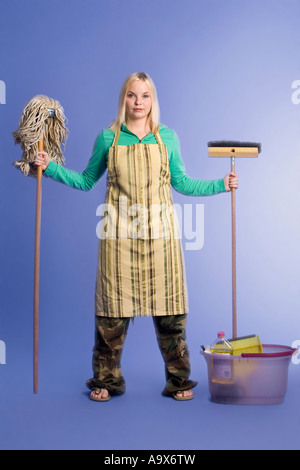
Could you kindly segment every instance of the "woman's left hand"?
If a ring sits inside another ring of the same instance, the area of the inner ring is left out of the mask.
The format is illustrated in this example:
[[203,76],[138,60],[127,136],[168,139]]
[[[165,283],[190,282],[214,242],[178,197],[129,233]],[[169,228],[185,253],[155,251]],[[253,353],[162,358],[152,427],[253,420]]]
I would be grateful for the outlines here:
[[238,175],[232,172],[227,174],[226,174],[224,178],[224,182],[226,191],[229,191],[234,188],[235,189],[237,189],[239,184]]

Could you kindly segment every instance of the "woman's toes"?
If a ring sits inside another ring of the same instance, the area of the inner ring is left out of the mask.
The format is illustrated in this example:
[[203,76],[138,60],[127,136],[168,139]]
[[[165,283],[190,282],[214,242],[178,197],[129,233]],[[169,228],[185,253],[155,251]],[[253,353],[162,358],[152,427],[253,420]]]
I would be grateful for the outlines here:
[[96,399],[107,398],[109,397],[109,393],[108,393],[107,389],[101,389],[95,388],[95,389],[91,391],[90,397]]
[[103,398],[107,398],[109,395],[107,389],[102,389],[101,392],[101,397]]
[[193,392],[192,389],[187,389],[189,390],[179,391],[177,392],[176,395],[178,398],[191,397],[193,396]]

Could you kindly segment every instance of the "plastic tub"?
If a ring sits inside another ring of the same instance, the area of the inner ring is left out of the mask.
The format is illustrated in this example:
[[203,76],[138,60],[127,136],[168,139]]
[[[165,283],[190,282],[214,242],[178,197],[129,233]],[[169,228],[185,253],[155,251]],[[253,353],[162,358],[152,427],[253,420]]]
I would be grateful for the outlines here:
[[263,344],[263,353],[243,353],[239,356],[228,355],[224,354],[214,354],[204,351],[200,351],[206,361],[208,369],[208,373],[209,389],[212,401],[216,403],[227,404],[271,405],[283,403],[287,389],[288,373],[288,367],[291,361],[292,355],[298,350],[288,346],[267,344]]

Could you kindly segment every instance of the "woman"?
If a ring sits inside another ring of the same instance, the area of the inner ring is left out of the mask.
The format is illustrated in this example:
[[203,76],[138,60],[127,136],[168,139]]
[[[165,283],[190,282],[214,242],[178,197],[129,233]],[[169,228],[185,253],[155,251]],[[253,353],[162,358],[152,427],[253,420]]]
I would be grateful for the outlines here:
[[146,73],[135,73],[126,78],[121,91],[117,117],[108,130],[104,129],[97,137],[91,158],[84,172],[79,173],[66,169],[50,160],[46,152],[40,152],[35,161],[35,165],[41,165],[46,175],[60,182],[81,190],[91,190],[107,169],[106,213],[105,228],[100,235],[95,300],[95,345],[93,351],[93,378],[87,381],[91,399],[97,401],[107,401],[111,395],[125,393],[125,382],[120,365],[123,347],[130,319],[136,316],[152,316],[159,346],[165,363],[166,383],[163,394],[179,400],[193,399],[193,389],[198,383],[189,379],[190,371],[189,351],[186,342],[186,320],[188,309],[187,293],[181,243],[176,228],[171,191],[171,187],[184,194],[197,196],[217,194],[238,187],[238,176],[230,173],[222,179],[205,181],[188,177],[180,154],[179,141],[174,131],[159,123],[159,107],[154,83]]

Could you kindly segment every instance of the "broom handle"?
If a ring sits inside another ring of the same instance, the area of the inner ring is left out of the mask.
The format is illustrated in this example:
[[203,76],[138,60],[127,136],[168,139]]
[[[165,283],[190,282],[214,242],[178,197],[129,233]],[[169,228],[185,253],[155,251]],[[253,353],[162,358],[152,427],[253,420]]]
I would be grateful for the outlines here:
[[[233,338],[237,338],[237,314],[236,291],[236,213],[235,188],[231,188],[231,193],[232,218],[232,334]],[[231,157],[231,172],[235,174],[235,157]]]
[[[33,379],[34,393],[38,393],[38,356],[39,334],[39,283],[40,261],[40,244],[41,222],[41,210],[42,188],[42,166],[38,166],[37,169],[36,203],[35,237],[34,281],[34,316],[33,321],[34,325],[33,338]],[[38,141],[38,152],[43,151],[43,140]]]

